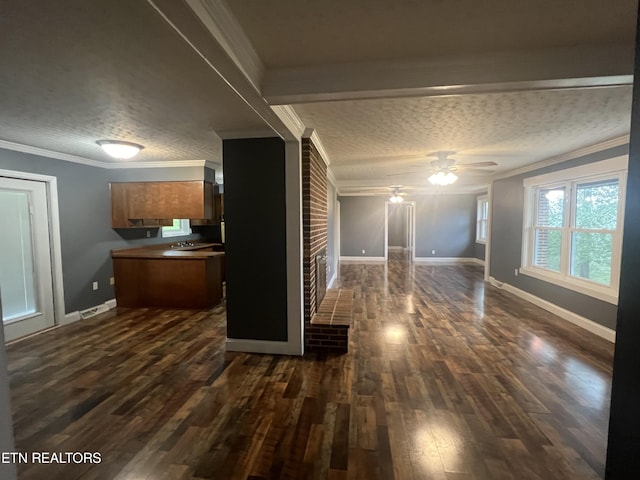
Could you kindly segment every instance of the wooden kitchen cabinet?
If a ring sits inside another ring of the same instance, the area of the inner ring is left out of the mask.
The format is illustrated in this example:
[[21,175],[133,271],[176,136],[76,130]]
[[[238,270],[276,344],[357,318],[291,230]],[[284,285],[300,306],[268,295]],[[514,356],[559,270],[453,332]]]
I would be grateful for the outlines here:
[[119,307],[197,308],[196,309],[210,308],[220,303],[223,297],[224,253],[211,251],[217,244],[206,244],[202,246],[197,245],[186,249],[173,249],[168,246],[152,247],[141,247],[126,249],[112,250],[116,300]]
[[211,206],[213,214],[210,219],[191,219],[191,225],[219,225],[222,221],[224,213],[224,198],[223,194],[217,192],[217,186],[214,186],[214,192],[212,198],[212,206]]
[[117,182],[111,183],[112,228],[157,227],[171,225],[174,218],[211,220],[215,219],[214,202],[214,187],[212,183],[201,181],[179,181],[175,182]]

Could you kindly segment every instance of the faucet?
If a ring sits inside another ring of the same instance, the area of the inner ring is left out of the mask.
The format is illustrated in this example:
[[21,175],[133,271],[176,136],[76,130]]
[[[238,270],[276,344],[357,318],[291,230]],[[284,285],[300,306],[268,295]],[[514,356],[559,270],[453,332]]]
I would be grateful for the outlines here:
[[180,241],[175,244],[171,244],[170,247],[171,248],[175,248],[188,247],[195,246],[195,244],[193,242],[189,241]]

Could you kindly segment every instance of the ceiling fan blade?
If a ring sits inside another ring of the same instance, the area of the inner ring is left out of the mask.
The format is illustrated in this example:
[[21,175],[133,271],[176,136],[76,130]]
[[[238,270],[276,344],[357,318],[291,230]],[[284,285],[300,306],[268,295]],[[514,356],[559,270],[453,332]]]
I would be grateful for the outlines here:
[[465,163],[456,163],[456,165],[454,166],[463,167],[468,166],[477,167],[481,167],[494,166],[499,165],[495,162],[491,161],[484,161],[486,162]]
[[464,175],[466,174],[489,175],[495,173],[495,170],[490,170],[471,168],[466,168],[462,169],[455,169],[456,174],[458,172]]

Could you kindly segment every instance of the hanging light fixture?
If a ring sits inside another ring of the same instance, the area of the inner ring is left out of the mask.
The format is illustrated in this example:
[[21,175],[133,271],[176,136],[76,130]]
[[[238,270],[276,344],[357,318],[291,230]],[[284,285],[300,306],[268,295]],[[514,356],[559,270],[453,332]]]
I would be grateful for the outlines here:
[[397,187],[393,189],[392,194],[392,195],[389,200],[393,203],[401,203],[403,202],[403,198],[399,195],[399,188]]
[[135,143],[113,140],[99,140],[95,142],[109,155],[114,158],[123,160],[132,158],[144,148],[143,146]]
[[446,186],[451,184],[455,182],[458,177],[453,173],[449,171],[448,172],[442,171],[438,171],[431,175],[428,180],[431,184],[439,186]]

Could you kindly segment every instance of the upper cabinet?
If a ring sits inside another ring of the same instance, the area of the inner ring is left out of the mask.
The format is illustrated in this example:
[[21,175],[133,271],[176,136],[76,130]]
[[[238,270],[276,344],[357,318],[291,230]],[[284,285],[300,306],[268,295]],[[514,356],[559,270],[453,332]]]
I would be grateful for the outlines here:
[[216,213],[216,204],[213,183],[201,181],[172,181],[168,182],[135,182],[111,183],[112,228],[130,228],[171,225],[173,220],[177,218],[199,220],[204,224],[213,224],[220,214]]
[[191,225],[220,225],[223,218],[224,213],[224,209],[223,194],[218,193],[218,185],[213,185],[213,194],[211,198],[211,208],[213,213],[211,218],[199,219],[191,218]]

